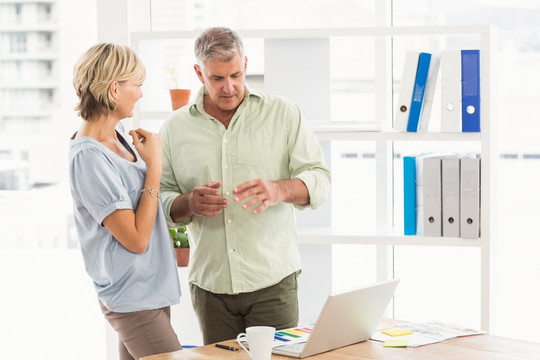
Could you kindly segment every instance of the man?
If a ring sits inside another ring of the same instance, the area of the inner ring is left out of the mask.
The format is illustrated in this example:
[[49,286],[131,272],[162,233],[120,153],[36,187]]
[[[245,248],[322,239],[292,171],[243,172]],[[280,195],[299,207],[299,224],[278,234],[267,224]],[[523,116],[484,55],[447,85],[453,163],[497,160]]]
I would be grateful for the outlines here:
[[323,152],[314,134],[309,131],[298,107],[288,100],[253,91],[245,85],[247,61],[241,40],[235,32],[226,28],[209,28],[199,36],[195,44],[197,63],[194,68],[203,85],[194,103],[175,112],[167,118],[159,132],[164,142],[163,167],[161,186],[163,205],[172,228],[190,223],[191,249],[190,290],[205,344],[234,338],[247,327],[255,325],[269,325],[279,329],[296,326],[298,321],[297,278],[301,268],[296,232],[294,208],[315,208],[325,201],[330,188],[330,174],[324,163]]

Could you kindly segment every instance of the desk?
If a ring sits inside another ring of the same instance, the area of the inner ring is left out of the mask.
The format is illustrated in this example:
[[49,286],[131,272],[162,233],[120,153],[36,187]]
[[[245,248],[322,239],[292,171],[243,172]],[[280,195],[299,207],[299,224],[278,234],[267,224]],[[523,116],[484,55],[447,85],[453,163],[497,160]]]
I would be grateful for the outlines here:
[[[525,360],[540,359],[540,343],[527,342],[488,335],[475,335],[451,339],[438,343],[415,348],[384,348],[383,343],[371,340],[337,349],[333,351],[312,356],[306,359],[321,360],[372,360],[376,359],[403,360],[413,359],[418,360],[450,359],[469,360]],[[142,358],[141,360],[193,360],[214,359],[249,360],[248,354],[239,347],[233,339],[222,343],[240,348],[240,351],[229,351],[210,345],[163,354],[155,355]],[[294,358],[272,354],[272,360],[291,360]]]

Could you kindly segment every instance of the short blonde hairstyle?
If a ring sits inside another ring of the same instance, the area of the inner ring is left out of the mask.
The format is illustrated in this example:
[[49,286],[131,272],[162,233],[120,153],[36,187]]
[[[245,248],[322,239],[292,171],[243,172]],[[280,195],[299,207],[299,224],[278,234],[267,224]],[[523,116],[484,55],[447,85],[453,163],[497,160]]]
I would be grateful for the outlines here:
[[109,88],[112,83],[116,81],[120,83],[130,80],[142,83],[146,76],[146,71],[144,66],[134,51],[128,47],[109,43],[100,43],[90,48],[82,55],[74,66],[73,77],[73,83],[79,102],[75,108],[78,113],[84,120],[91,121],[96,119],[100,116],[106,116],[116,109],[117,102],[110,93]]

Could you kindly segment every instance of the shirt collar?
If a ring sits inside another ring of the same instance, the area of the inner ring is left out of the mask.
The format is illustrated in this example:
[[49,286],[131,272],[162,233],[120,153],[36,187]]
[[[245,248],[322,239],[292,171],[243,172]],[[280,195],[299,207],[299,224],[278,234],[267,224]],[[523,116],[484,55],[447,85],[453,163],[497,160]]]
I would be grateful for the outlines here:
[[[203,103],[204,97],[208,92],[205,86],[206,85],[202,85],[198,91],[195,102],[190,105],[190,110],[195,109],[202,114],[209,116],[204,109]],[[262,94],[258,91],[253,89],[246,84],[245,87],[244,101],[242,103],[239,108],[243,107],[246,102],[245,100],[254,97],[261,99],[263,98]]]

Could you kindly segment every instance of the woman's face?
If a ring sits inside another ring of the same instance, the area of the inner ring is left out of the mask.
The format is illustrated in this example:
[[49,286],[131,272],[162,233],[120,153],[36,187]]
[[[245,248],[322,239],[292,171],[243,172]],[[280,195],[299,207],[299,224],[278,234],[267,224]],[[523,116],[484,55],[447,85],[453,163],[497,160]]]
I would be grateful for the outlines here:
[[129,80],[124,82],[119,83],[118,88],[118,95],[117,106],[115,112],[120,119],[128,118],[133,116],[133,111],[135,103],[141,98],[143,94],[141,89],[142,81]]

